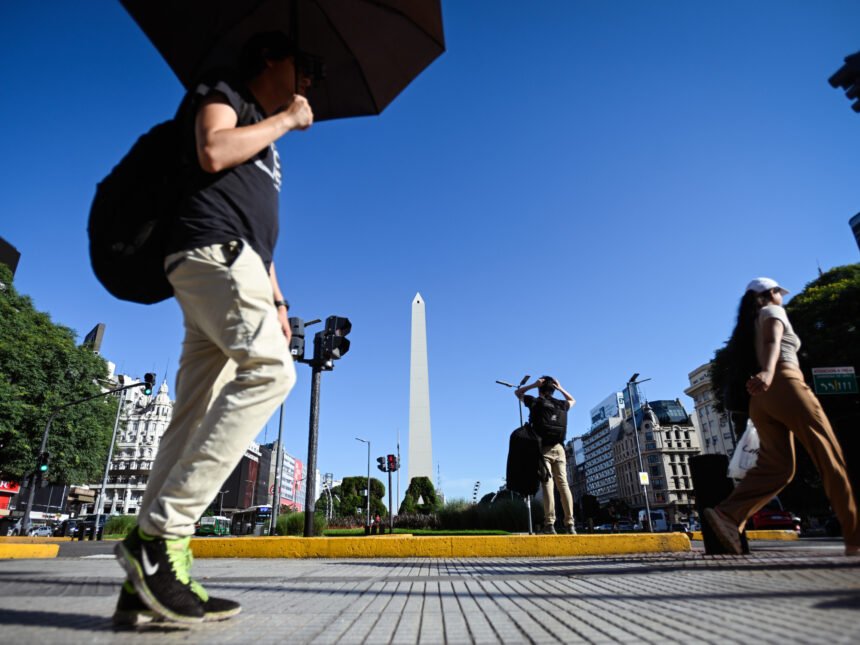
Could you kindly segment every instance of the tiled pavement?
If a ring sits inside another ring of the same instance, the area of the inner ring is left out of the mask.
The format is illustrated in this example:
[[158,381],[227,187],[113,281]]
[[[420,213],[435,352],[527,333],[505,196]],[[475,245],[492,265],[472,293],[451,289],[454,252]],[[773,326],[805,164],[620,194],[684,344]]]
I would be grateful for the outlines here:
[[373,643],[603,643],[620,642],[653,643],[860,643],[860,559],[843,557],[837,545],[827,549],[787,548],[775,543],[747,557],[709,557],[699,552],[641,556],[522,559],[440,560],[197,560],[193,572],[213,593],[242,601],[244,613],[229,621],[184,628],[153,624],[133,631],[113,631],[109,620],[122,575],[118,565],[106,557],[0,561],[0,638],[7,643]]

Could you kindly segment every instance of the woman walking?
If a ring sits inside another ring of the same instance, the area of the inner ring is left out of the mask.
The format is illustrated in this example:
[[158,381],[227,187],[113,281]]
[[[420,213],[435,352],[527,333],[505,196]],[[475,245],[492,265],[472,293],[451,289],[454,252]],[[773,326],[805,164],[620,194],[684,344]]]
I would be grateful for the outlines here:
[[795,471],[795,438],[804,446],[821,476],[825,492],[842,527],[846,555],[860,556],[860,526],[857,503],[848,476],[844,455],[821,405],[804,380],[797,356],[800,342],[782,306],[783,296],[789,292],[771,278],[758,278],[750,282],[740,304],[736,325],[729,343],[738,367],[752,375],[745,384],[750,396],[749,414],[758,431],[761,445],[756,466],[749,471],[726,500],[704,512],[706,519],[723,545],[737,554],[741,553],[740,532],[749,518],[782,490],[793,478]]

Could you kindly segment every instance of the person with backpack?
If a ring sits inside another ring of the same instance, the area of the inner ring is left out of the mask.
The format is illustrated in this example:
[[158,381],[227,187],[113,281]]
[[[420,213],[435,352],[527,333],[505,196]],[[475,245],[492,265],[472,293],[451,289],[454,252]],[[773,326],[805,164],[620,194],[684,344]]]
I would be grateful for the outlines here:
[[795,439],[803,445],[820,474],[825,492],[842,527],[846,555],[860,556],[860,524],[856,499],[849,480],[843,451],[818,400],[805,381],[799,365],[798,354],[800,342],[782,306],[783,298],[788,292],[771,278],[756,278],[749,283],[739,306],[736,325],[729,342],[735,370],[746,374],[745,387],[750,395],[749,414],[758,432],[760,445],[757,461],[735,488],[729,497],[714,507],[704,509],[704,516],[722,545],[737,555],[742,553],[740,534],[748,519],[770,501],[793,479],[795,471]]
[[[567,412],[576,404],[574,399],[552,376],[543,376],[532,383],[516,389],[515,394],[529,410],[529,423],[541,440],[541,447],[543,459],[549,477],[541,483],[545,519],[543,532],[547,534],[555,534],[555,510],[554,487],[558,487],[564,513],[564,533],[576,534],[573,515],[573,501],[567,479],[566,456],[564,445],[567,423]],[[525,395],[526,391],[538,388],[539,397]],[[563,395],[564,401],[553,397],[555,389]]]
[[197,521],[241,459],[247,447],[293,387],[297,376],[289,350],[290,331],[288,308],[276,275],[273,254],[278,234],[278,212],[281,171],[275,142],[288,133],[308,129],[313,123],[313,111],[302,94],[310,82],[296,64],[301,55],[286,35],[274,32],[253,36],[244,47],[236,78],[227,73],[199,86],[184,103],[194,107],[180,125],[193,161],[177,214],[171,217],[164,268],[184,317],[185,334],[176,382],[176,400],[172,420],[161,441],[139,512],[138,526],[114,550],[128,577],[121,590],[114,618],[116,624],[136,624],[142,615],[182,623],[222,620],[240,612],[238,602],[211,597],[190,575],[192,556],[188,545]]

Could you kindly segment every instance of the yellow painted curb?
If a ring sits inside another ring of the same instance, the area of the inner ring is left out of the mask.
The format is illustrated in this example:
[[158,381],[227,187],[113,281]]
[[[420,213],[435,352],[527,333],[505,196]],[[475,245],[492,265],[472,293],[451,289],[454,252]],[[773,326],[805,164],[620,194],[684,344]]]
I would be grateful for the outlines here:
[[[765,540],[788,541],[792,541],[800,539],[797,532],[792,530],[750,530],[746,532],[747,540]],[[701,531],[694,531],[692,540],[704,540]]]
[[3,543],[0,546],[0,559],[34,559],[53,558],[57,557],[59,549],[59,544],[25,544]]
[[72,541],[72,537],[45,537],[23,536],[0,536],[0,544],[48,544]]
[[399,558],[423,557],[446,558],[489,557],[495,558],[606,555],[664,552],[684,552],[692,550],[689,538],[683,533],[663,533],[658,534],[579,535],[575,536],[556,535],[471,536],[389,536],[384,539],[377,537],[323,537],[317,538],[285,537],[207,538],[191,539],[192,554],[198,558]]

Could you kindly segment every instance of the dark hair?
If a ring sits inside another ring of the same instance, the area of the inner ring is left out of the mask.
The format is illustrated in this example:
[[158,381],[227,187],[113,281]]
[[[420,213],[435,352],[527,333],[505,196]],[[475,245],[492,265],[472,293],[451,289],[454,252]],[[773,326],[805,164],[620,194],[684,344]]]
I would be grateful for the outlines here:
[[239,61],[239,72],[244,82],[253,79],[265,69],[267,60],[282,60],[291,56],[295,56],[297,51],[294,43],[287,35],[279,31],[272,31],[255,34],[245,44],[240,54]]
[[541,377],[544,382],[539,388],[539,393],[544,394],[552,394],[555,389],[555,379],[551,376],[546,375]]
[[760,308],[758,298],[761,294],[751,290],[745,293],[739,304],[736,324],[727,345],[730,357],[730,362],[733,372],[746,378],[760,371],[755,344],[755,322]]

